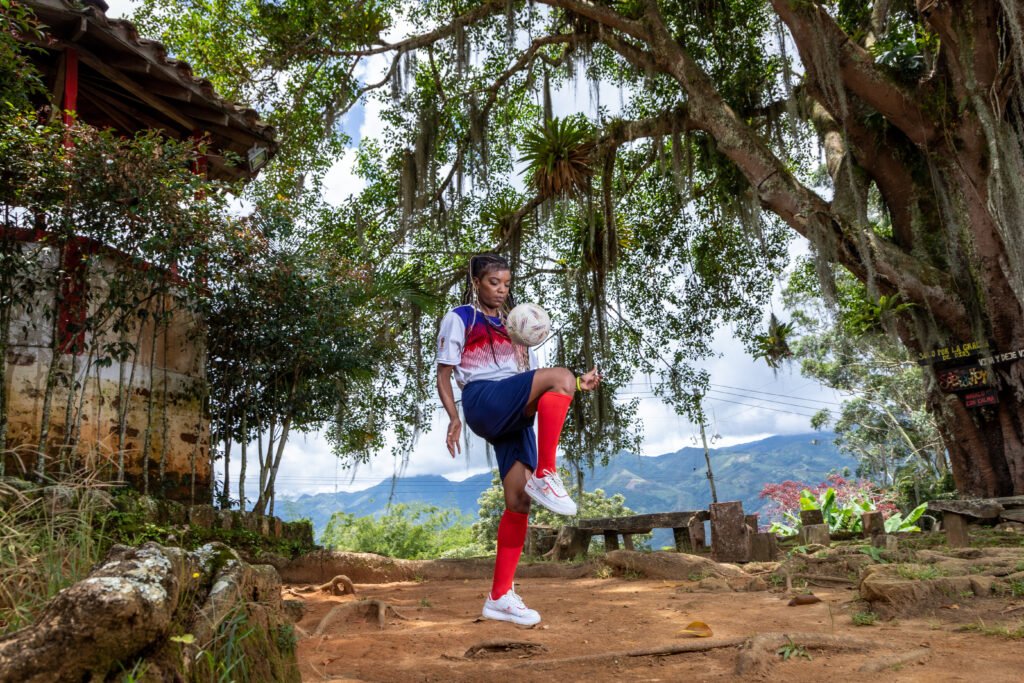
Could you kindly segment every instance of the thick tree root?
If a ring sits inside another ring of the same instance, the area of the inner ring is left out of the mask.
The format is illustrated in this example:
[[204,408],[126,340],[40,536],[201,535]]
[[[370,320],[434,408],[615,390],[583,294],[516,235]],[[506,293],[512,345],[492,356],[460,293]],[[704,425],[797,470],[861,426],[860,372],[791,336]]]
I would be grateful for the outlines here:
[[408,619],[390,605],[380,600],[372,599],[356,601],[334,607],[322,618],[313,635],[320,637],[331,624],[341,618],[348,618],[353,614],[365,617],[375,613],[377,618],[378,628],[383,629],[389,616],[404,620]]
[[766,673],[773,662],[779,659],[777,650],[790,643],[810,649],[828,649],[867,650],[885,646],[878,642],[810,632],[774,633],[760,634],[751,639],[748,646],[738,656],[736,666],[736,673],[741,676]]
[[288,589],[288,592],[295,594],[319,592],[323,592],[337,596],[349,594],[355,595],[356,591],[352,582],[346,575],[337,575],[327,582],[317,586],[306,586],[298,588]]
[[486,641],[472,646],[465,652],[464,657],[470,659],[488,655],[492,653],[503,653],[515,650],[520,650],[524,651],[523,656],[531,656],[542,652],[546,652],[547,648],[542,644],[525,641]]
[[854,585],[858,582],[847,578],[813,574],[794,574],[793,578],[801,579],[809,583],[813,583],[827,587],[832,584],[843,584]]
[[879,673],[896,666],[902,665],[914,661],[918,661],[930,656],[932,652],[929,648],[918,648],[907,652],[874,659],[864,664],[857,670],[862,673]]
[[636,657],[665,656],[696,652],[703,652],[719,648],[733,647],[741,645],[748,641],[749,637],[726,638],[689,641],[682,643],[637,650],[605,652],[557,659],[541,660],[536,662],[531,666],[544,665],[561,665],[575,663],[590,662],[608,659],[623,659]]

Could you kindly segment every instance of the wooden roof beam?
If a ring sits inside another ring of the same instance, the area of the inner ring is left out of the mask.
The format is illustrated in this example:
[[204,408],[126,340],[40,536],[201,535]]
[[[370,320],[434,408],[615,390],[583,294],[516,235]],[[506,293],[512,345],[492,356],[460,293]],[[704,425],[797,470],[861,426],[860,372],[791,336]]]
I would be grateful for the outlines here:
[[193,119],[185,115],[159,97],[150,93],[147,89],[141,86],[91,53],[77,47],[80,61],[107,78],[145,103],[187,130],[191,131],[200,127]]

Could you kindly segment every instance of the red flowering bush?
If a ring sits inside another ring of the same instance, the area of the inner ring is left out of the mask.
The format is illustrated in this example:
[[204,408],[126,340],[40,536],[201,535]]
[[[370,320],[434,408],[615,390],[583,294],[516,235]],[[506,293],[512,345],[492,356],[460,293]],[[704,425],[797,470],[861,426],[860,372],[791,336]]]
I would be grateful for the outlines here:
[[841,523],[844,528],[835,530],[856,531],[860,525],[860,513],[871,510],[881,511],[887,519],[899,511],[894,499],[894,494],[865,479],[850,480],[833,473],[825,481],[813,486],[799,481],[787,480],[780,483],[765,484],[758,497],[772,501],[765,514],[772,523],[771,530],[778,533],[793,534],[799,526],[799,513],[801,509],[817,509],[823,507],[822,502],[826,500],[825,506],[839,514],[830,515],[832,522]]

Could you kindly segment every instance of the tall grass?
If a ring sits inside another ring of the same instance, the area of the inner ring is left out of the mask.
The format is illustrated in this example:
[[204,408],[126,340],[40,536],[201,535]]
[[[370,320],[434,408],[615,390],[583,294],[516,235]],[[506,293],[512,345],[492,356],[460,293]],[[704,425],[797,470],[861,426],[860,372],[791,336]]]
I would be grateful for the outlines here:
[[60,484],[30,489],[20,489],[10,480],[0,480],[0,636],[30,624],[50,598],[63,588],[86,576],[92,567],[100,560],[108,545],[96,529],[101,526],[101,515],[111,507],[110,498],[104,490],[107,486],[88,476],[76,475],[65,478]]

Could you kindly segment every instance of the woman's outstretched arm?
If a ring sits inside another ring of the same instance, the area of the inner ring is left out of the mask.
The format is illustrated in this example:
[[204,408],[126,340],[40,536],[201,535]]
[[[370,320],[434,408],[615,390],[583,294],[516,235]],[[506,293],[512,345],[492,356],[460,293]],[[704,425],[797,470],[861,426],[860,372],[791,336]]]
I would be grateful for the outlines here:
[[454,459],[457,452],[461,452],[460,438],[462,425],[455,402],[451,379],[455,366],[438,364],[437,385],[438,394],[442,404],[450,419],[450,423],[447,431],[446,444],[449,451]]

